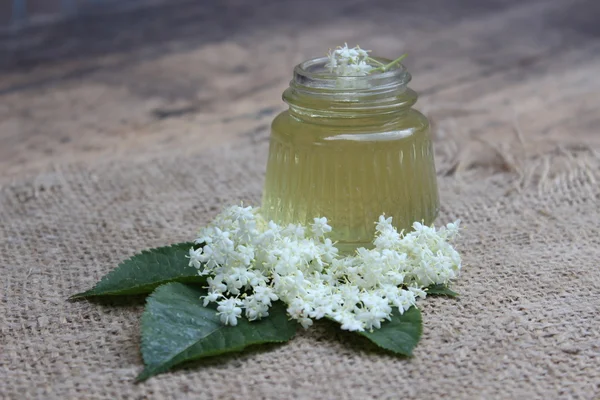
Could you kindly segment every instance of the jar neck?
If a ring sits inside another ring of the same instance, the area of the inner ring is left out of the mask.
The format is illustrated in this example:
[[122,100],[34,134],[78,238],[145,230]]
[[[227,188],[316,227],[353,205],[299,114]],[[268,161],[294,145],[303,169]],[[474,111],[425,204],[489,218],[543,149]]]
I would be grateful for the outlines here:
[[[320,124],[344,124],[350,122],[354,125],[361,124],[367,124],[375,120],[379,123],[396,119],[413,106],[417,100],[417,94],[406,86],[412,77],[403,65],[399,65],[389,71],[362,76],[336,76],[329,72],[325,66],[328,58],[316,58],[300,64],[294,69],[294,75],[289,88],[284,91],[283,99],[289,106],[290,115],[305,122]],[[379,58],[375,59],[385,64],[390,60]]]

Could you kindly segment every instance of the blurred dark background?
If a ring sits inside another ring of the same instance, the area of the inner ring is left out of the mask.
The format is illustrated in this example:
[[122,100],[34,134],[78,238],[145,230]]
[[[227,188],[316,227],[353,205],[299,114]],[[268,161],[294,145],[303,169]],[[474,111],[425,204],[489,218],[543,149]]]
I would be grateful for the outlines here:
[[[456,152],[462,151],[464,141],[479,143],[472,154],[502,155],[500,138],[524,136],[534,152],[539,150],[537,139],[566,146],[598,142],[600,118],[600,0],[432,0],[410,1],[384,0],[48,0],[0,0],[0,178],[46,168],[54,163],[101,160],[173,151],[192,151],[248,137],[264,141],[270,120],[285,106],[280,99],[296,63],[323,54],[330,48],[345,42],[373,50],[375,54],[391,57],[408,52],[406,63],[413,75],[412,87],[422,95],[416,106],[433,120],[435,139],[456,142]],[[466,164],[480,162],[478,155]]]
[[[472,36],[465,32],[462,37],[444,35],[446,46],[461,47],[460,41],[477,40],[486,45],[489,52],[506,50],[514,41],[513,37],[523,33],[520,39],[525,42],[537,39],[541,44],[551,41],[565,45],[576,45],[582,40],[600,35],[600,4],[594,0],[485,0],[425,0],[421,1],[359,0],[112,0],[0,0],[0,30],[2,45],[2,66],[30,66],[34,63],[58,58],[140,50],[177,41],[181,45],[194,45],[221,40],[240,35],[247,37],[259,30],[270,30],[275,35],[302,34],[302,30],[330,24],[330,31],[338,28],[341,21],[352,21],[348,29],[360,30],[369,25],[381,25],[384,32],[390,24],[396,25],[398,39],[403,40],[407,30],[442,31],[459,23],[479,19],[482,23],[492,16],[505,17],[503,31],[497,32],[497,26],[490,26],[490,33],[498,34],[492,42],[483,31],[479,37],[472,31]],[[479,54],[479,61],[487,54]]]

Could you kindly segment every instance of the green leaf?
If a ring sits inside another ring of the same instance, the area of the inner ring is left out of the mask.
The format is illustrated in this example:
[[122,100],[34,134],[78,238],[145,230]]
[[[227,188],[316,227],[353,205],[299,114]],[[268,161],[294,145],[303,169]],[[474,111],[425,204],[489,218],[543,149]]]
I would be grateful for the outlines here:
[[395,307],[391,321],[387,321],[382,324],[380,329],[376,329],[371,332],[367,331],[357,333],[367,338],[378,346],[385,349],[401,355],[412,356],[412,352],[418,343],[422,333],[422,318],[419,309],[413,306],[401,315]]
[[189,249],[195,244],[192,243],[180,243],[169,246],[145,250],[120,263],[117,267],[106,275],[90,290],[73,295],[71,299],[96,296],[128,295],[150,293],[159,285],[170,282],[205,282],[206,278],[198,275],[198,270],[188,265],[189,261],[186,257],[189,253]]
[[446,296],[454,298],[459,296],[459,294],[458,293],[453,291],[443,284],[433,284],[426,288],[426,291],[428,295],[439,296]]
[[263,343],[288,341],[295,335],[296,323],[287,318],[285,306],[280,302],[274,303],[269,312],[269,316],[258,321],[250,322],[244,318],[240,318],[236,326],[223,325],[214,307],[203,307],[200,296],[207,294],[205,289],[177,283],[170,283],[160,287],[148,297],[146,308],[141,319],[142,341],[141,350],[146,366],[143,372],[137,377],[138,382],[165,371],[176,365],[184,362],[241,350],[251,345]]

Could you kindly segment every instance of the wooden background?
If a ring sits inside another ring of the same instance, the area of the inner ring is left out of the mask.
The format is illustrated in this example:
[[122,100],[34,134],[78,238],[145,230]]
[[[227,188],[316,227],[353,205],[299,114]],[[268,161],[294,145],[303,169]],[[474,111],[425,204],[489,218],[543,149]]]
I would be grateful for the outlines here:
[[[413,75],[412,87],[422,95],[416,106],[432,119],[437,141],[456,141],[456,151],[462,154],[460,168],[468,168],[484,155],[512,158],[507,142],[521,141],[524,151],[534,152],[545,146],[597,146],[600,141],[600,4],[599,0],[431,0],[409,1],[375,0],[224,0],[174,1],[141,10],[80,17],[64,23],[40,26],[0,34],[0,179],[5,180],[76,161],[89,163],[126,157],[131,158],[193,151],[264,133],[275,114],[285,108],[280,95],[287,86],[294,65],[307,58],[323,55],[329,48],[345,42],[374,50],[376,54],[392,57],[408,51],[407,65]],[[461,137],[480,146],[460,147]]]

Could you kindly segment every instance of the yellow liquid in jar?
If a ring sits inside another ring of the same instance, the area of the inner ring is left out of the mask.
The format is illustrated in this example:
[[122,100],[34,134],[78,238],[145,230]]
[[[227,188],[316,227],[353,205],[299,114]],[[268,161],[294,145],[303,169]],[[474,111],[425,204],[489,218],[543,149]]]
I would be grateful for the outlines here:
[[436,219],[439,206],[432,146],[427,119],[417,111],[410,109],[391,122],[378,123],[377,117],[359,119],[357,126],[346,120],[343,124],[317,124],[301,121],[286,111],[280,114],[273,122],[262,207],[262,214],[280,224],[295,223],[310,224],[315,217],[326,216],[333,230],[330,236],[342,251],[347,252],[361,246],[369,247],[373,240],[376,221],[381,214],[393,217],[393,224],[400,230],[410,230],[414,220],[430,224]]

